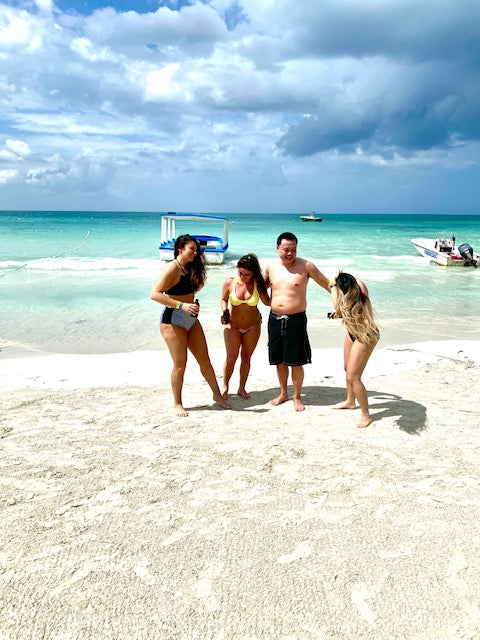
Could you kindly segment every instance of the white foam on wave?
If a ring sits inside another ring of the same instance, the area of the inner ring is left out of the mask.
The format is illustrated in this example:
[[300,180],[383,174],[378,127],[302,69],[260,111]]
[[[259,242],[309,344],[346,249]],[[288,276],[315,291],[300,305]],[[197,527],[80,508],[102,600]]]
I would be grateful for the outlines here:
[[405,262],[417,264],[421,264],[425,259],[420,255],[412,255],[404,254],[402,255],[389,255],[385,256],[379,255],[370,255],[369,258],[383,262]]
[[110,271],[129,270],[155,272],[161,268],[160,260],[150,259],[116,258],[106,257],[99,258],[77,257],[66,257],[64,258],[42,258],[28,261],[24,263],[12,263],[8,265],[17,267],[24,266],[26,270],[43,271]]

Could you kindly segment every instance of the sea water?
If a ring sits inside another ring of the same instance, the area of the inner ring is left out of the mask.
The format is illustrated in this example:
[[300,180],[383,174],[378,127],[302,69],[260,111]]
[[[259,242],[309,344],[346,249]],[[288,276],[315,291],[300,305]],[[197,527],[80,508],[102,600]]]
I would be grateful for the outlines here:
[[[75,353],[99,353],[165,348],[157,330],[161,306],[149,299],[150,288],[165,264],[159,257],[160,225],[161,213],[0,211],[0,348],[17,347],[45,351]],[[207,267],[207,284],[199,294],[202,323],[210,343],[219,346],[222,342],[219,301],[223,281],[234,274],[237,260],[246,253],[253,252],[259,256],[262,267],[276,257],[276,237],[285,230],[298,236],[298,255],[312,260],[329,279],[339,269],[350,272],[366,281],[385,342],[407,343],[428,339],[480,339],[478,312],[480,305],[480,269],[439,267],[421,256],[409,240],[416,237],[448,237],[455,233],[458,243],[467,242],[476,250],[480,251],[480,216],[446,215],[402,215],[324,214],[322,222],[310,223],[301,221],[300,214],[225,214],[229,219],[229,249],[223,265]],[[333,326],[326,316],[331,307],[330,296],[313,282],[308,287],[308,318],[313,347],[328,343],[329,329]],[[177,224],[177,233],[198,232],[195,222]]]

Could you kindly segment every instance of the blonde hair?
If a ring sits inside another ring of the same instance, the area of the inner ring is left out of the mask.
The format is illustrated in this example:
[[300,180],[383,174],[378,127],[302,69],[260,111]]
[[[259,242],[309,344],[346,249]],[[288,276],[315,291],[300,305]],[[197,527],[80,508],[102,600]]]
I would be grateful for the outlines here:
[[337,316],[340,316],[348,332],[360,342],[364,344],[368,344],[379,339],[380,331],[375,321],[371,303],[367,295],[361,289],[356,279],[350,274],[341,272],[336,278],[337,290],[337,294],[335,308]]

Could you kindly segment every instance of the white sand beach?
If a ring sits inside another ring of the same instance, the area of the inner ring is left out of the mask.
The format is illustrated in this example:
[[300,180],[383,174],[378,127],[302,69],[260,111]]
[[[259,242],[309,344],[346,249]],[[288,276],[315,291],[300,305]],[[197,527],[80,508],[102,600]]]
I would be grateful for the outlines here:
[[[381,347],[375,350],[364,376],[375,421],[366,429],[356,429],[356,411],[335,411],[329,407],[345,397],[341,349],[314,348],[313,363],[305,368],[304,413],[295,413],[291,401],[275,408],[268,403],[278,390],[275,369],[268,366],[264,345],[255,352],[248,387],[253,396],[246,402],[232,394],[232,411],[211,408],[209,390],[193,362],[188,365],[184,395],[189,418],[171,417],[170,360],[166,350],[96,355],[23,354],[7,349],[0,352],[0,486],[0,639],[138,639],[427,640],[480,638],[480,455],[478,382],[480,371],[480,342],[452,341]],[[224,352],[219,346],[210,351],[214,367],[220,377]]]

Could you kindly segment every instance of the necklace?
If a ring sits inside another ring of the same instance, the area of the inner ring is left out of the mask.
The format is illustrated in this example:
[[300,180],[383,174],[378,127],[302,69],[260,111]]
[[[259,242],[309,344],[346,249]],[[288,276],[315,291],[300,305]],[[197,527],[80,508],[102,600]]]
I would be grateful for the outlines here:
[[175,260],[180,268],[183,274],[186,275],[187,273],[186,269],[183,266],[177,258],[175,258]]

